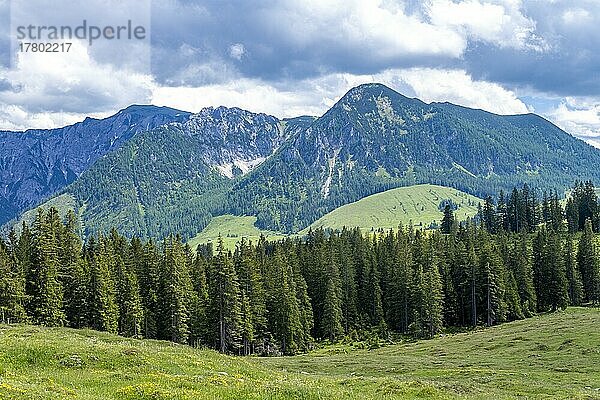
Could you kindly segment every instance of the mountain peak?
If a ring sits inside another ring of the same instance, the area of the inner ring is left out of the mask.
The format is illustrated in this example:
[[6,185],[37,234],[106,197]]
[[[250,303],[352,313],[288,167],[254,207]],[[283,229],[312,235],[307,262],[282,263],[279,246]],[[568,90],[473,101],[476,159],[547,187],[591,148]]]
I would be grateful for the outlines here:
[[387,86],[381,83],[366,83],[357,86],[349,90],[342,98],[343,99],[354,101],[359,101],[362,99],[369,99],[373,97],[386,96],[395,98],[399,98],[410,99]]
[[145,105],[141,104],[132,104],[125,108],[120,110],[114,115],[125,114],[139,114],[146,115],[150,116],[158,114],[169,115],[185,115],[191,113],[184,111],[165,106],[159,106],[148,104]]
[[381,106],[382,102],[386,104],[392,104],[410,103],[411,105],[421,107],[426,105],[421,100],[414,98],[410,98],[401,94],[387,86],[380,83],[366,83],[357,86],[351,89],[343,96],[340,99],[332,109],[341,108],[346,111],[354,110],[362,112]]

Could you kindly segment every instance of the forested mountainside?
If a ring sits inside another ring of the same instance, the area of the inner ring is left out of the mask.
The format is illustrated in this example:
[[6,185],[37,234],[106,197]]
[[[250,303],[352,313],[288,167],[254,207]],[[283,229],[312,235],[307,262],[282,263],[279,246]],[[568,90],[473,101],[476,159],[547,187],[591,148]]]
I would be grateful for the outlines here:
[[541,117],[533,115],[502,116],[445,103],[426,104],[417,99],[409,99],[380,84],[368,84],[352,89],[337,104],[305,130],[285,144],[279,152],[235,185],[233,192],[232,212],[257,214],[259,227],[291,232],[303,228],[334,208],[392,187],[417,183],[430,183],[453,187],[481,197],[527,182],[541,188],[566,188],[575,179],[598,179],[600,172],[589,166],[600,163],[600,151],[561,130]]
[[0,226],[20,213],[36,205],[41,201],[76,180],[79,175],[86,170],[100,157],[118,148],[136,134],[171,122],[187,120],[189,113],[165,107],[145,106],[129,106],[107,119],[87,118],[82,122],[62,128],[47,130],[29,130],[22,132],[0,131]]
[[107,231],[111,226],[118,226],[121,231],[129,236],[138,235],[145,237],[163,237],[172,232],[178,232],[187,237],[193,236],[211,221],[212,216],[222,214],[227,208],[228,198],[234,177],[247,172],[275,151],[284,138],[308,123],[310,119],[293,119],[282,122],[262,114],[254,114],[237,109],[206,109],[183,124],[171,124],[138,135],[116,151],[101,159],[64,191],[76,199],[78,213],[87,232]]
[[122,146],[94,164],[61,193],[73,196],[87,233],[94,233],[115,226],[125,234],[161,238],[174,231],[189,239],[205,227],[212,217],[225,214],[256,216],[258,228],[288,233],[298,232],[335,208],[388,189],[420,183],[432,183],[459,189],[482,198],[526,182],[539,188],[566,189],[575,179],[599,181],[600,171],[589,166],[600,164],[600,151],[577,139],[537,115],[502,116],[445,103],[425,103],[417,99],[410,99],[381,84],[366,84],[352,89],[320,118],[304,117],[283,120],[234,108],[208,108],[182,122],[139,134]]

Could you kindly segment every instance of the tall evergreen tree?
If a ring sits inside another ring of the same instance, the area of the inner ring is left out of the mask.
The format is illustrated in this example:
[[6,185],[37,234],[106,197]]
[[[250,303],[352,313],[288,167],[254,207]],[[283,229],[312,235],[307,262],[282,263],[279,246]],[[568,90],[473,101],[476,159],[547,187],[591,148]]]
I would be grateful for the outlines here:
[[302,346],[301,342],[304,334],[301,318],[299,302],[297,296],[297,290],[293,274],[293,268],[285,257],[281,246],[276,246],[273,252],[270,274],[270,287],[268,312],[271,317],[271,324],[273,333],[283,354],[295,354]]
[[531,317],[536,313],[537,307],[537,298],[534,283],[533,267],[531,261],[531,256],[527,242],[527,236],[521,234],[514,237],[509,260],[509,268],[515,279],[520,300],[520,307],[525,317]]
[[190,273],[192,283],[193,293],[191,300],[190,335],[190,343],[194,346],[206,345],[207,346],[212,344],[208,339],[210,336],[210,326],[207,320],[207,315],[209,304],[209,295],[207,278],[206,274],[210,261],[199,247],[197,250]]
[[300,271],[300,267],[295,262],[293,265],[293,277],[296,288],[296,295],[298,302],[299,312],[299,316],[301,328],[298,335],[299,339],[298,338],[299,349],[302,351],[306,351],[310,349],[313,340],[311,334],[314,324],[313,312],[310,299],[308,295],[308,291],[306,282]]
[[455,220],[454,213],[450,204],[446,204],[443,213],[443,218],[441,224],[441,232],[445,234],[449,234],[451,232],[452,228],[455,223]]
[[117,255],[116,274],[116,278],[117,300],[119,308],[119,331],[123,336],[140,337],[143,331],[142,327],[143,321],[143,306],[139,290],[138,279],[135,270],[135,259],[138,249],[131,248],[136,244],[135,240],[132,245],[128,248],[125,261]]
[[189,324],[190,316],[190,301],[192,289],[183,246],[179,238],[171,235],[164,240],[163,249],[160,278],[160,286],[159,309],[162,315],[162,324],[159,325],[162,338],[170,340],[177,343],[187,343],[190,333],[190,328]]
[[424,291],[422,297],[422,305],[423,309],[420,314],[421,318],[422,331],[425,336],[430,338],[440,332],[443,326],[443,302],[442,283],[437,264],[435,260],[431,260],[431,263],[425,270],[423,278],[423,287]]
[[224,247],[222,239],[219,237],[217,248],[217,254],[212,260],[207,276],[210,288],[209,293],[210,305],[208,311],[208,318],[212,328],[215,347],[222,352],[237,353],[241,346],[240,317],[241,312],[239,283],[232,259]]
[[59,278],[58,270],[59,266],[58,253],[58,246],[61,223],[56,209],[50,208],[46,215],[42,209],[38,209],[33,226],[33,243],[31,263],[27,276],[26,289],[29,300],[28,305],[28,312],[35,323],[51,326],[59,326],[64,324],[66,319],[63,309],[63,290]]
[[1,239],[0,240],[0,322],[5,323],[26,322],[28,318],[25,309],[25,279],[18,267],[17,260]]
[[533,250],[534,256],[534,271],[538,310],[540,311],[555,310],[559,308],[565,308],[568,304],[567,281],[561,241],[559,235],[542,228],[535,237]]
[[583,285],[579,268],[572,235],[568,234],[566,239],[565,250],[565,268],[567,277],[568,285],[569,304],[577,306],[582,304],[584,296],[583,289]]
[[87,274],[82,252],[82,243],[77,231],[77,222],[76,217],[72,210],[69,210],[64,226],[59,236],[58,259],[59,257],[59,277],[63,290],[63,299],[66,318],[69,325],[75,328],[79,328],[85,326],[87,322]]
[[479,235],[480,248],[478,257],[479,263],[479,287],[478,291],[481,302],[479,306],[480,310],[484,311],[485,323],[489,326],[494,325],[499,322],[504,322],[506,318],[506,305],[504,299],[505,284],[504,279],[505,274],[503,266],[498,253],[486,234]]
[[89,264],[88,303],[88,325],[93,328],[99,330],[103,330],[112,333],[118,333],[118,328],[119,310],[116,298],[116,294],[115,283],[110,268],[110,257],[108,248],[104,242],[104,239],[100,238],[97,244],[93,238],[87,243],[86,256]]
[[483,211],[483,222],[486,229],[489,233],[495,233],[497,225],[495,215],[495,208],[493,200],[491,196],[487,196],[485,199],[483,208],[482,213]]
[[586,300],[595,304],[600,301],[600,261],[592,229],[592,221],[588,218],[585,223],[583,233],[579,242],[577,258],[582,278]]
[[[323,308],[323,314],[321,322],[321,330],[323,337],[332,342],[336,341],[343,335],[341,297],[341,292],[339,274],[338,268],[334,260],[330,260],[327,271],[327,282]],[[379,309],[376,312],[381,310],[381,299],[380,294],[378,299],[372,299],[374,306]],[[373,274],[371,270],[369,281],[369,285],[373,286],[375,282],[376,278],[372,276]],[[377,293],[373,293],[374,297],[378,295]]]
[[266,301],[266,295],[264,289],[258,264],[256,261],[253,246],[247,242],[246,238],[242,238],[242,240],[238,243],[234,257],[235,263],[235,269],[238,275],[240,288],[243,296],[247,297],[248,308],[242,311],[248,313],[247,329],[252,325],[253,340],[246,344],[253,353],[256,346],[258,346],[260,352],[264,346],[268,335]]

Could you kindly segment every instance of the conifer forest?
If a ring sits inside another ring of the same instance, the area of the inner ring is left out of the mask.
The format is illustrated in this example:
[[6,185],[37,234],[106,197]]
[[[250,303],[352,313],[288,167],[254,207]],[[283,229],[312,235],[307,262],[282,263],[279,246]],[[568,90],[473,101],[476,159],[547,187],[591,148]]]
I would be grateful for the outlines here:
[[364,232],[350,227],[340,231],[312,230],[307,235],[270,242],[262,238],[256,244],[242,238],[234,251],[225,250],[222,241],[192,249],[174,234],[159,241],[125,237],[116,230],[82,240],[76,216],[72,212],[62,221],[56,209],[39,210],[33,223],[14,230],[0,244],[0,318],[2,322],[23,322],[48,326],[86,327],[130,337],[162,339],[237,355],[289,355],[305,352],[322,342],[338,342],[350,337],[366,340],[393,340],[400,337],[429,338],[450,329],[466,329],[477,326],[490,326],[564,308],[570,305],[598,304],[600,300],[600,258],[596,233],[600,228],[598,200],[592,182],[577,182],[564,202],[557,193],[542,193],[526,185],[507,194],[486,198],[475,220],[455,222],[452,208],[447,205],[439,230],[417,230],[409,226],[387,231]]

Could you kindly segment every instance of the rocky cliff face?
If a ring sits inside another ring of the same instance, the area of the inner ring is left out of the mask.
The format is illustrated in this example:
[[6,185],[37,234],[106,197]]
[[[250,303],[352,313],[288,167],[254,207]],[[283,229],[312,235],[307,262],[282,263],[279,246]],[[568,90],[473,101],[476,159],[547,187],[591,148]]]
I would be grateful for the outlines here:
[[216,108],[208,107],[191,116],[187,122],[180,124],[180,128],[198,142],[201,152],[201,156],[206,164],[217,168],[220,173],[230,178],[248,173],[252,169],[260,164],[268,157],[273,154],[286,139],[289,133],[282,121],[272,116],[264,114],[257,114],[237,108],[220,107]]
[[72,182],[99,158],[111,151],[118,148],[138,133],[172,122],[183,122],[189,118],[189,113],[164,107],[146,106],[130,106],[114,115],[102,120],[87,118],[82,122],[62,128],[47,130],[30,130],[23,132],[0,131],[0,224],[16,216],[22,211],[37,204]]

